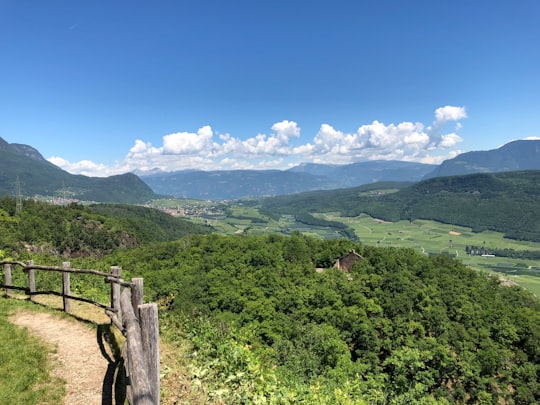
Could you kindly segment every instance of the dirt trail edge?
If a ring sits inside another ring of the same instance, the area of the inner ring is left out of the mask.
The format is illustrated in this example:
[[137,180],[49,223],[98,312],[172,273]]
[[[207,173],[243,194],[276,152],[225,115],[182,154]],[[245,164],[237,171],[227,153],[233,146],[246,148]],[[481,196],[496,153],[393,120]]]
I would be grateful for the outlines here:
[[42,339],[56,348],[56,352],[53,356],[53,367],[52,374],[66,381],[66,395],[63,402],[66,405],[87,405],[111,403],[111,387],[105,382],[113,367],[112,358],[108,353],[103,354],[96,330],[74,320],[62,318],[49,313],[36,312],[21,310],[10,316],[10,321],[20,327],[27,328],[31,334]]

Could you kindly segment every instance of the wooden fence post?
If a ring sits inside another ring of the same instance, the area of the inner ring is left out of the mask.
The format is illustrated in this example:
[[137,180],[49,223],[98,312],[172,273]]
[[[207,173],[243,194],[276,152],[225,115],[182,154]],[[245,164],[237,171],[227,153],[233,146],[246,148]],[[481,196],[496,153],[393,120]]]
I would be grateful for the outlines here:
[[12,285],[11,265],[12,264],[4,264],[4,283],[6,287],[6,296],[10,296],[12,292],[12,290],[7,287]]
[[139,311],[136,309],[143,304],[143,278],[132,278],[131,282],[132,282],[131,294],[132,304],[137,320],[140,320]]
[[160,364],[159,331],[158,308],[156,303],[138,305],[141,333],[143,352],[146,358],[147,373],[149,382],[152,392],[153,399],[155,404],[159,405],[160,395]]
[[[111,306],[115,312],[119,320],[121,320],[120,307],[120,284],[113,282],[111,284]],[[110,269],[111,276],[118,280],[121,274],[121,268],[117,266],[112,266]]]
[[[35,273],[35,269],[29,269],[28,272],[29,291],[30,297],[30,301],[34,301],[35,300],[33,292],[34,293],[36,292]],[[28,266],[32,266],[34,265],[34,261],[33,260],[29,260],[28,262]]]
[[[63,299],[63,304],[64,312],[69,313],[71,312],[71,303],[68,297],[66,297],[70,295],[70,273],[68,272],[62,272],[63,290],[62,289]],[[70,262],[63,262],[61,266],[65,269],[69,269],[70,267]]]
[[146,358],[143,352],[142,339],[140,327],[131,304],[131,289],[125,288],[121,295],[121,303],[122,315],[125,327],[127,331],[127,346],[128,370],[130,383],[133,396],[133,403],[140,405],[152,405],[156,403],[153,397],[153,391],[150,386],[147,370]]

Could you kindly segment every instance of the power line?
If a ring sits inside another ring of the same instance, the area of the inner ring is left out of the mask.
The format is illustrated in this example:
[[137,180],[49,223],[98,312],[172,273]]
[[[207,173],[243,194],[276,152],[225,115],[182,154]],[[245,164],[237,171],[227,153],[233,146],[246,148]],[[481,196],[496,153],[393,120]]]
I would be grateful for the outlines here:
[[16,183],[16,213],[20,213],[22,210],[22,200],[20,182],[19,177],[17,174]]

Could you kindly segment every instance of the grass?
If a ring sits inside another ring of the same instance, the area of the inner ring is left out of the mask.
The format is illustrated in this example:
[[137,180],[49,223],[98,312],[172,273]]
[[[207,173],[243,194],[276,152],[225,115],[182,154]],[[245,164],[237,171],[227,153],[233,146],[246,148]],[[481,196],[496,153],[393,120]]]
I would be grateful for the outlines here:
[[178,326],[169,322],[168,319],[160,316],[161,339],[160,344],[161,372],[161,399],[160,403],[164,405],[184,404],[203,405],[210,404],[217,405],[223,403],[210,399],[208,390],[203,383],[199,380],[194,381],[192,377],[190,356],[191,346],[187,341],[179,336]]
[[[498,274],[502,277],[510,279],[540,297],[540,274],[532,272],[529,268],[539,268],[540,260],[531,260],[474,256],[467,255],[464,247],[474,245],[497,249],[531,250],[540,251],[540,243],[505,239],[501,233],[490,231],[475,233],[469,228],[424,220],[390,222],[380,221],[365,215],[353,218],[340,217],[336,214],[324,214],[323,218],[330,220],[343,222],[353,228],[363,244],[388,247],[403,247],[416,249],[426,254],[449,254],[475,270]],[[514,274],[516,269],[520,269],[519,274]]]
[[[493,259],[477,256],[468,256],[464,248],[471,245],[489,248],[540,251],[540,243],[505,239],[501,233],[490,231],[474,233],[470,228],[439,223],[434,221],[424,220],[389,222],[378,220],[364,214],[357,217],[343,217],[337,213],[319,213],[314,216],[330,221],[342,222],[354,230],[361,243],[374,246],[411,248],[426,254],[449,254],[476,270],[491,273],[496,273],[517,283],[540,297],[540,274],[529,271],[516,275],[511,272],[504,272],[496,263],[504,261],[507,268],[540,268],[540,260],[531,260],[500,258]],[[227,234],[243,233],[253,235],[260,235],[270,233],[278,233],[289,234],[295,230],[310,236],[328,239],[343,237],[335,230],[327,227],[315,227],[297,223],[293,215],[282,215],[277,221],[265,217],[266,222],[250,221],[249,218],[262,218],[256,207],[238,207],[233,205],[229,208],[233,216],[241,217],[241,219],[230,217],[211,222],[218,233]]]
[[52,365],[50,357],[51,349],[39,340],[30,335],[27,331],[19,328],[12,324],[8,320],[9,315],[18,308],[31,306],[29,304],[1,297],[0,302],[0,375],[0,404],[41,404],[45,405],[61,403],[64,393],[64,384],[61,380],[51,377],[49,373]]
[[[57,378],[52,377],[50,373],[53,365],[50,357],[55,351],[38,339],[29,334],[27,330],[18,327],[9,322],[9,316],[19,310],[43,311],[52,312],[59,316],[75,318],[91,327],[102,328],[105,340],[115,359],[119,357],[124,338],[118,330],[110,325],[110,320],[101,309],[89,304],[72,301],[72,314],[62,313],[62,301],[60,297],[43,295],[36,297],[37,305],[28,301],[21,296],[17,299],[0,297],[0,404],[34,405],[32,404],[49,405],[61,403],[64,396],[65,382]],[[198,404],[222,404],[210,399],[206,387],[200,383],[196,384],[192,381],[188,356],[189,346],[184,339],[179,339],[177,329],[162,319],[160,323],[161,388],[161,403],[165,405],[181,403]],[[116,392],[116,398],[122,398],[124,394]]]
[[[36,296],[33,304],[23,295],[15,295],[13,299],[5,297],[0,298],[0,364],[0,378],[4,385],[0,385],[0,404],[54,404],[61,403],[65,393],[65,381],[53,376],[54,358],[55,349],[39,339],[34,337],[25,329],[20,328],[9,322],[9,316],[19,311],[48,312],[63,318],[71,318],[83,323],[90,329],[97,329],[102,339],[103,347],[115,359],[120,359],[121,346],[125,340],[120,331],[110,324],[110,320],[102,310],[91,304],[75,301],[71,301],[72,310],[68,315],[64,311],[61,297],[49,295]],[[25,351],[15,352],[14,360],[18,362],[16,373],[6,366],[1,355],[7,355],[9,347],[24,347]],[[115,399],[119,404],[125,396],[125,387],[122,376],[117,370],[114,387],[115,393]],[[19,392],[12,390],[16,397],[10,397],[2,390],[6,386],[20,386],[20,379],[31,382]],[[25,355],[26,349],[31,350],[30,358]],[[4,334],[10,335],[11,340],[4,339]],[[40,370],[40,375],[36,376],[35,370]],[[35,390],[31,384],[37,385]]]

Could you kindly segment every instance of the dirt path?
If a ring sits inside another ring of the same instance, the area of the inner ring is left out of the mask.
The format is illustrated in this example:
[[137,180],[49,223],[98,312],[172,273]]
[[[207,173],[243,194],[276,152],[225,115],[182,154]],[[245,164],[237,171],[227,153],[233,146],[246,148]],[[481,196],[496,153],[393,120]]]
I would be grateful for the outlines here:
[[64,399],[64,405],[75,405],[112,404],[111,382],[114,376],[114,365],[112,357],[108,352],[107,345],[102,342],[99,332],[84,324],[75,320],[67,319],[48,313],[20,310],[10,317],[11,322],[23,328],[28,328],[29,332],[47,342],[57,349],[53,357],[53,374],[66,381],[66,395]]

